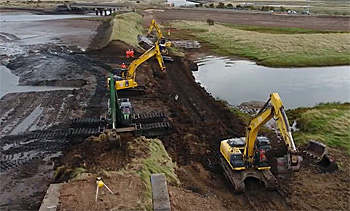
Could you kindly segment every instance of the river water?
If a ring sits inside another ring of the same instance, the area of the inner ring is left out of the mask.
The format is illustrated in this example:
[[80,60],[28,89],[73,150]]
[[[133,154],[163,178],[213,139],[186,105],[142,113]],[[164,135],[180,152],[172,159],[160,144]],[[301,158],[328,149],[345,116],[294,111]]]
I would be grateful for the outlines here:
[[201,83],[204,88],[215,97],[227,101],[232,105],[238,105],[243,102],[256,101],[266,101],[272,92],[278,92],[286,108],[307,107],[311,107],[321,102],[350,102],[350,66],[322,67],[294,68],[271,68],[258,65],[254,62],[242,60],[233,60],[221,57],[207,56],[209,57],[200,58],[196,61],[199,67],[197,72],[193,72],[196,81]]
[[13,74],[12,74],[10,70],[4,66],[0,66],[0,99],[4,96],[9,93],[22,92],[40,91],[61,90],[69,90],[76,89],[78,88],[68,87],[46,86],[19,86],[19,77]]
[[37,15],[26,12],[2,12],[0,16],[0,55],[2,59],[0,67],[0,98],[9,93],[19,92],[40,91],[61,90],[74,89],[69,87],[32,86],[18,86],[19,77],[11,73],[11,71],[3,65],[6,64],[6,60],[15,56],[26,55],[28,51],[36,51],[37,46],[50,43],[63,46],[68,45],[76,45],[83,49],[87,48],[90,41],[89,38],[93,36],[99,24],[98,22],[85,21],[84,23],[71,21],[54,21],[60,19],[66,19],[84,17],[97,17],[94,15],[89,14],[81,15]]

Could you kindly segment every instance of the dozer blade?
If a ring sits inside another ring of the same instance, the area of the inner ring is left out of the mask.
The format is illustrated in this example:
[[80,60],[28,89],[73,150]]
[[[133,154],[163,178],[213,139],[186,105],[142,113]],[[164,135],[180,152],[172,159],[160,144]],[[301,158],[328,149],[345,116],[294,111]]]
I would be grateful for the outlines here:
[[314,140],[310,140],[310,141],[307,147],[303,152],[310,156],[319,160],[323,160],[321,159],[327,154],[328,150],[327,146],[324,144]]

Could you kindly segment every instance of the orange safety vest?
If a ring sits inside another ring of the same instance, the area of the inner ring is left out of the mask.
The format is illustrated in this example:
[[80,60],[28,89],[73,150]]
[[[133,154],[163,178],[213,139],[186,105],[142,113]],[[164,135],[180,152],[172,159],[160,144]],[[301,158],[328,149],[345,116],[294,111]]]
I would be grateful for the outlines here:
[[131,53],[128,49],[126,52],[126,58],[128,58],[132,55],[129,54]]

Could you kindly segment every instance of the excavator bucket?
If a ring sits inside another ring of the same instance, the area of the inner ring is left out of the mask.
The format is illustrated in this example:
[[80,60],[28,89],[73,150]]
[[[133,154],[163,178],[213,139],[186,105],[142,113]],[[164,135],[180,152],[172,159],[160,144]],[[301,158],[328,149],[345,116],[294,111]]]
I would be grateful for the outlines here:
[[153,46],[155,41],[157,40],[152,39],[152,38],[140,35],[138,35],[137,40],[138,40],[138,44],[144,49],[147,50]]
[[324,144],[320,142],[314,140],[310,140],[310,141],[307,147],[304,151],[304,152],[308,155],[319,160],[323,160],[321,159],[327,154],[328,150],[327,146]]
[[326,172],[331,173],[337,170],[338,168],[338,167],[335,161],[326,154],[327,155],[324,155],[322,159],[317,163],[316,164],[318,165],[318,169],[322,172]]

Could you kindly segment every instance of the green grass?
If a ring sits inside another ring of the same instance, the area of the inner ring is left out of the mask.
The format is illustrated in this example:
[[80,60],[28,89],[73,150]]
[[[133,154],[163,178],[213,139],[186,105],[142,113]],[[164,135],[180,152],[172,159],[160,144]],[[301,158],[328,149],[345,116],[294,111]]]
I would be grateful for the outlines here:
[[[150,139],[149,146],[147,147],[150,151],[150,155],[143,161],[142,168],[137,172],[143,181],[146,186],[146,198],[151,199],[152,197],[150,178],[151,174],[160,173],[164,173],[166,177],[168,184],[177,185],[181,184],[175,172],[176,165],[172,161],[164,147],[161,141],[157,139]],[[146,208],[151,206],[150,204],[146,204]]]
[[297,127],[300,128],[300,131],[294,132],[293,135],[294,139],[297,144],[305,144],[311,139],[317,140],[322,142],[329,146],[342,148],[349,152],[350,148],[350,103],[323,103],[311,108],[300,108],[292,110],[288,110],[287,114],[291,122],[292,121],[297,120]]
[[[254,60],[258,63],[262,65],[274,67],[294,67],[317,66],[344,65],[350,64],[350,44],[349,37],[350,33],[305,33],[296,33],[295,29],[289,29],[289,34],[282,33],[278,34],[264,33],[254,31],[238,29],[218,24],[211,26],[204,22],[182,21],[172,22],[173,27],[183,30],[188,31],[191,35],[205,43],[214,54],[229,56],[239,56]],[[253,30],[262,30],[258,27]],[[304,31],[300,28],[299,32]]]
[[250,31],[263,33],[276,34],[313,34],[318,33],[322,34],[337,33],[350,33],[347,31],[325,30],[319,30],[307,29],[291,27],[268,27],[258,26],[242,25],[234,24],[224,23],[221,25],[235,29]]
[[231,107],[229,108],[232,113],[233,113],[242,121],[247,125],[248,125],[248,124],[252,118],[252,116],[246,113],[244,113],[238,109],[236,108]]
[[112,18],[113,24],[113,30],[112,32],[110,41],[117,40],[123,41],[124,42],[135,47],[138,47],[137,36],[142,33],[143,29],[141,25],[142,16],[136,13],[132,12],[128,13],[126,13],[118,15],[116,15],[113,20]]

